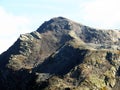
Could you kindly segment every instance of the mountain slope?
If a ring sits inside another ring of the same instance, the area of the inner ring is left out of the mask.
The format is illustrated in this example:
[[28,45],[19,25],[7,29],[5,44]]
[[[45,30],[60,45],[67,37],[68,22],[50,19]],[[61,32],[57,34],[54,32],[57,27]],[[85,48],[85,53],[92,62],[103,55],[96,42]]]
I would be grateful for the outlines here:
[[9,90],[42,90],[40,89],[49,90],[70,90],[74,89],[75,90],[88,90],[92,89],[99,90],[107,90],[111,89],[115,90],[119,90],[119,82],[120,84],[119,77],[120,73],[119,69],[120,63],[120,31],[110,30],[101,30],[93,28],[83,25],[62,17],[57,17],[43,23],[36,31],[29,33],[21,35],[20,36],[16,42],[5,52],[0,55],[0,89]]

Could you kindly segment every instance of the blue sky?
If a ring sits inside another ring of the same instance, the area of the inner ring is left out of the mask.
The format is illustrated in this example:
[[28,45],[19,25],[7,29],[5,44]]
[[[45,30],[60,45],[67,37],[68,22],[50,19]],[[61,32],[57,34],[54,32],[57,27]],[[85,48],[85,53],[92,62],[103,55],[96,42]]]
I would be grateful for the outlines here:
[[22,34],[27,33],[33,31],[34,31],[45,21],[50,19],[51,18],[61,16],[68,18],[80,23],[93,27],[97,28],[110,29],[119,29],[120,19],[120,1],[118,0],[0,0],[0,53],[4,51],[14,43],[21,33]]

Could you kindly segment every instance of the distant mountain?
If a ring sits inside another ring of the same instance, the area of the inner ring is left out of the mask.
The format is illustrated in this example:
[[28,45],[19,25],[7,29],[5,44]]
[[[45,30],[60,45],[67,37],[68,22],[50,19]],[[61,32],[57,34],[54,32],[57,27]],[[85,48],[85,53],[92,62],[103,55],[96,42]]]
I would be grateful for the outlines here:
[[43,23],[36,31],[29,33],[20,35],[20,36],[17,40],[7,51],[3,52],[0,56],[0,90],[119,90],[120,86],[120,31],[114,30],[104,30],[92,28],[75,22],[71,20],[67,19],[63,17],[55,17],[57,18],[52,18],[52,19]]

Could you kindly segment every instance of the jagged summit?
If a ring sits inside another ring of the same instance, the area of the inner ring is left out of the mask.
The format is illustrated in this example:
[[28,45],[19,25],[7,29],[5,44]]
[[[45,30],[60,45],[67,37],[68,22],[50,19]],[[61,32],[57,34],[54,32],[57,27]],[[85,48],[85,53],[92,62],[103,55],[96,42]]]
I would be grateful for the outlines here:
[[120,31],[110,30],[104,30],[92,28],[75,22],[66,18],[61,17],[57,17],[49,20],[42,24],[36,31],[29,33],[20,35],[18,39],[7,51],[0,55],[0,90],[119,90],[120,86],[119,84],[120,82]]
[[48,21],[44,22],[38,29],[37,32],[42,33],[44,33],[48,31],[52,31],[52,32],[61,34],[66,33],[69,35],[69,32],[73,31],[71,32],[74,33],[75,37],[77,37],[81,39],[85,42],[90,43],[97,43],[95,44],[99,43],[114,44],[119,41],[120,36],[120,32],[115,30],[104,30],[92,28],[81,24],[75,22],[66,18],[62,17],[55,17],[57,18],[53,18]]
[[66,30],[70,30],[71,29],[70,25],[71,26],[70,22],[72,22],[68,19],[63,17],[55,17],[57,18],[53,18],[48,21],[44,22],[40,27],[40,29],[39,27],[37,31],[41,33],[46,32],[48,30],[62,30],[62,29]]

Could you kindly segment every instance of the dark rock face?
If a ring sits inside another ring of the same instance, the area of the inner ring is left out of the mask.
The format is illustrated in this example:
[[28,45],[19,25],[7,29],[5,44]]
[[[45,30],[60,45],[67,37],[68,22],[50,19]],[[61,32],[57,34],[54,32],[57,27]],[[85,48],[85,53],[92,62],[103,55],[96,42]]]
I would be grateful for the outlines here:
[[68,20],[65,19],[67,18],[59,17],[58,18],[54,18],[42,24],[38,30],[37,31],[41,33],[43,33],[47,31],[54,31],[58,32],[61,31],[61,32],[65,30],[71,30],[71,28],[70,24]]
[[16,42],[5,52],[0,55],[0,90],[119,90],[120,86],[119,84],[120,82],[120,31],[110,30],[100,30],[96,29],[86,26],[83,25],[62,17],[57,17],[43,23],[36,31],[29,33],[21,35],[20,36]]

